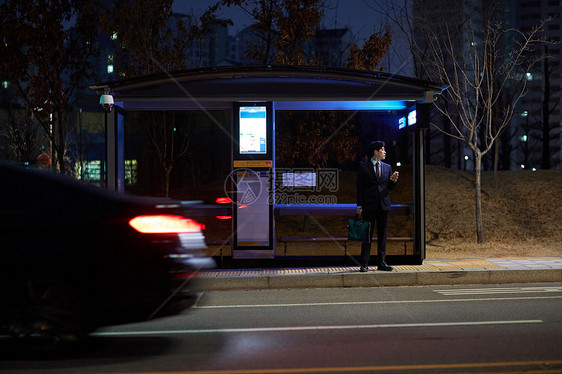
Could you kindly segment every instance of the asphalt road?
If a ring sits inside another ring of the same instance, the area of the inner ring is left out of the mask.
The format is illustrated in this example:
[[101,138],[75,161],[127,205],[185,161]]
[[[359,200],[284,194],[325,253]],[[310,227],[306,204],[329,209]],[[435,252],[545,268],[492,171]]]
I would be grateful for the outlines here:
[[62,359],[37,361],[25,360],[9,354],[1,354],[0,369],[1,373],[193,373],[320,373],[324,372],[405,373],[517,373],[562,373],[562,283],[473,286],[452,286],[240,291],[203,293],[194,309],[181,315],[139,324],[116,326],[98,331],[82,350]]

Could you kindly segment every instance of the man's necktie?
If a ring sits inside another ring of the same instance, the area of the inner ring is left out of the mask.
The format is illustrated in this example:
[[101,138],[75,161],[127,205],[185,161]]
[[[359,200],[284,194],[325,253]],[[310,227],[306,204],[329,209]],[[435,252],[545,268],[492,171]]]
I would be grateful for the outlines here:
[[376,174],[377,178],[380,178],[381,174],[380,169],[380,163],[378,162],[376,162],[375,167]]

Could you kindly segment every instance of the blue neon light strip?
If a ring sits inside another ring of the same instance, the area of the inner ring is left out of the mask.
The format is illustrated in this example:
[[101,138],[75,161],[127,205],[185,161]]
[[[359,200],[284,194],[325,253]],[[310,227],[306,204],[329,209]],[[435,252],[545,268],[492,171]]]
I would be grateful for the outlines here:
[[406,109],[406,102],[399,100],[383,100],[379,101],[275,101],[275,110],[401,110]]

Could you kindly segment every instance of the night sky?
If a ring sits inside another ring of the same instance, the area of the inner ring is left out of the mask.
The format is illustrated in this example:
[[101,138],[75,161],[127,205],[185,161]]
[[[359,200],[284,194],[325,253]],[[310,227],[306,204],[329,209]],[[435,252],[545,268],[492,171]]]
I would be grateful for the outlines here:
[[[364,38],[369,36],[374,29],[378,30],[381,17],[372,9],[368,5],[373,0],[328,0],[323,26],[327,28],[333,28],[349,26],[352,30],[354,34],[357,34]],[[175,0],[173,7],[174,11],[178,12],[189,13],[192,8],[197,16],[201,14],[208,6],[217,2],[217,0],[207,0],[185,1]],[[235,33],[248,26],[251,22],[250,18],[244,13],[237,9],[233,8],[229,11],[223,13],[225,18],[231,18],[234,22],[231,32]]]

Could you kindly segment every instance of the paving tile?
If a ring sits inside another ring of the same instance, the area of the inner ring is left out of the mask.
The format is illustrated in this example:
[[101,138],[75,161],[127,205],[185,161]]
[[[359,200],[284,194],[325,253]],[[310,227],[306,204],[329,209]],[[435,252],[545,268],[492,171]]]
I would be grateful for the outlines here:
[[429,262],[428,265],[437,266],[454,266],[449,263],[445,262]]
[[477,268],[499,268],[500,266],[491,262],[492,261],[486,260],[457,260],[459,261],[455,261],[455,266],[456,265],[462,268],[474,269]]

